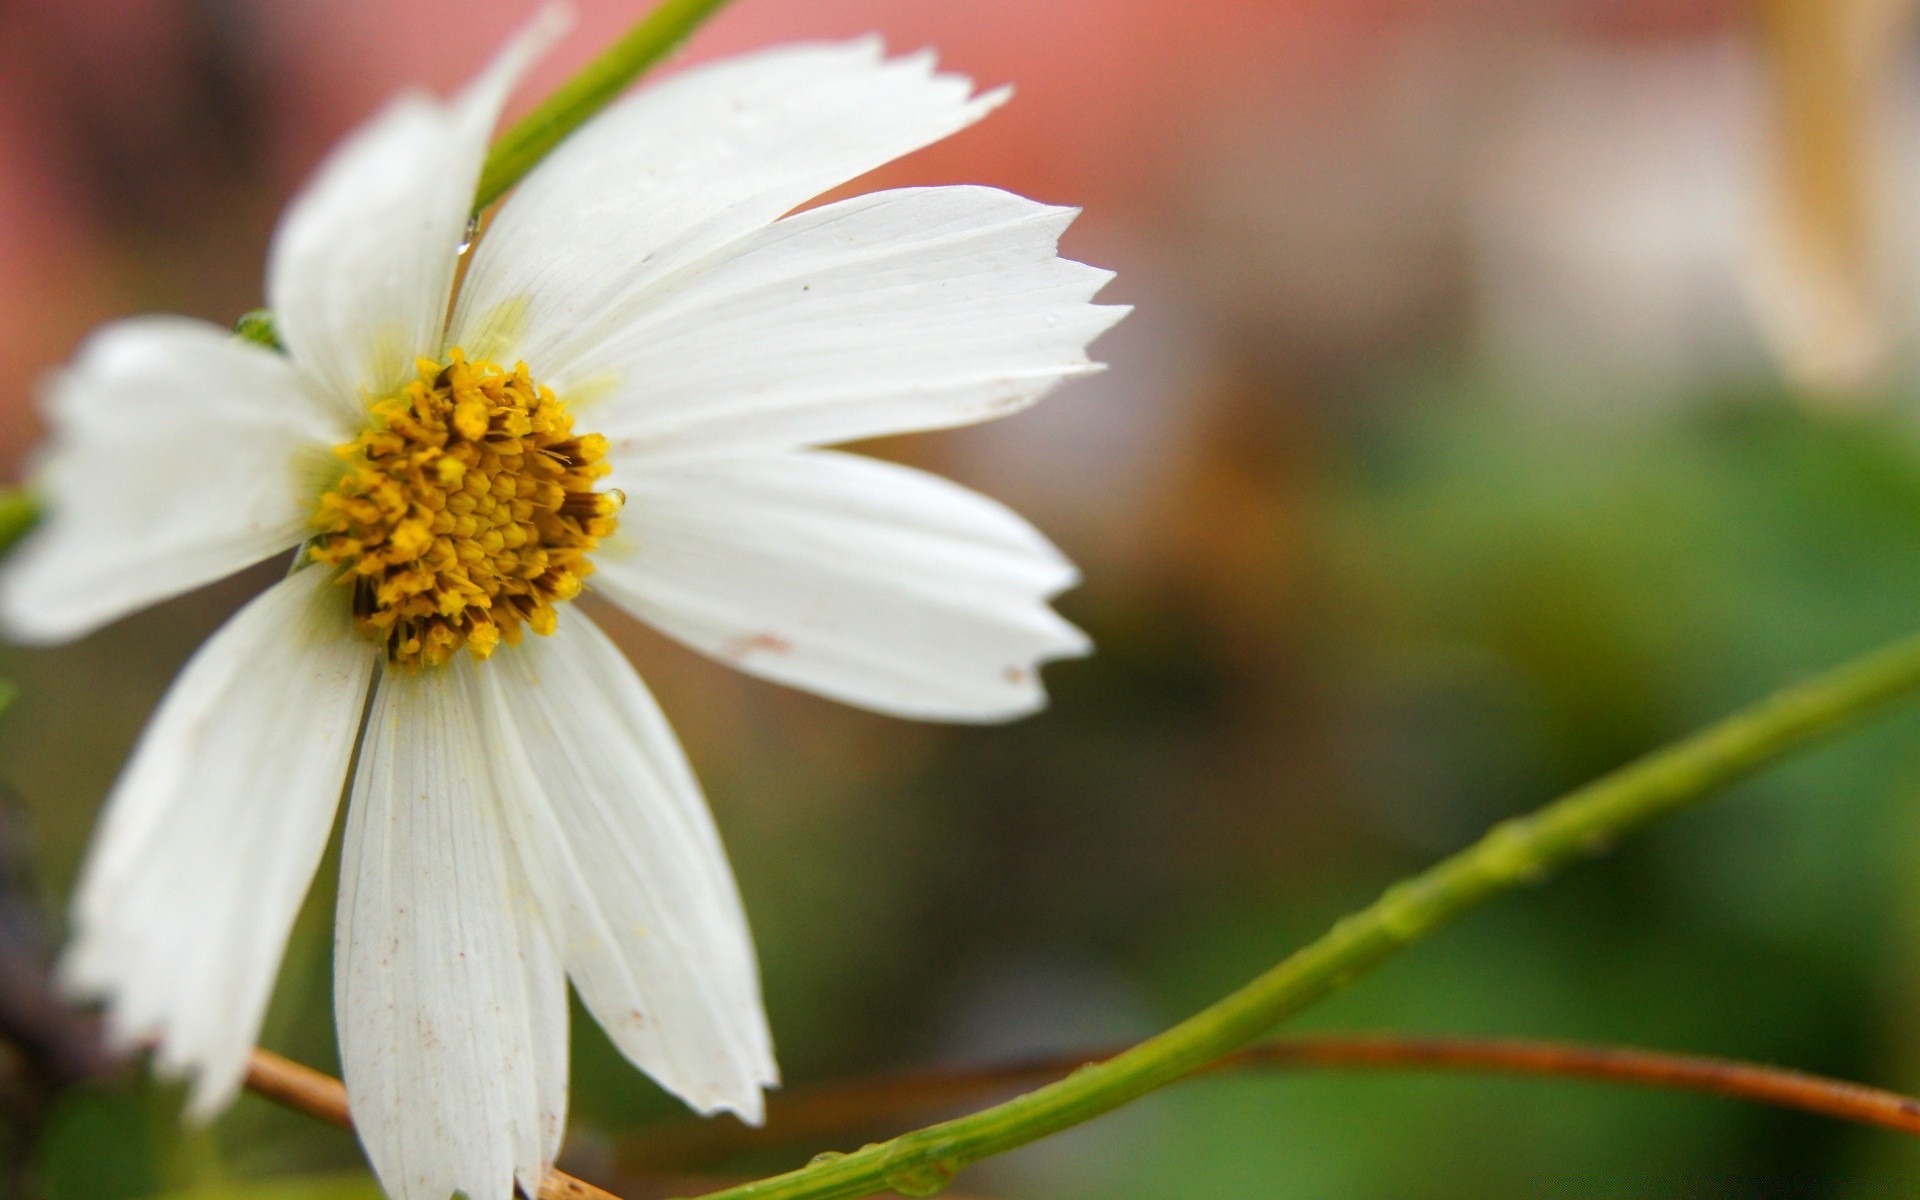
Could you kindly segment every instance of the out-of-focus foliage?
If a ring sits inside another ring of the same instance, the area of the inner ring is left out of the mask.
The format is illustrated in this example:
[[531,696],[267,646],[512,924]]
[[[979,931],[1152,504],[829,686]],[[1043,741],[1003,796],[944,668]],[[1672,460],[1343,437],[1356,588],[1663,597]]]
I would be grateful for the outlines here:
[[[942,1054],[988,1057],[1145,1031],[1233,986],[1393,877],[1463,842],[1487,824],[1683,732],[1772,685],[1907,630],[1920,581],[1920,442],[1898,420],[1810,417],[1778,395],[1723,395],[1656,422],[1629,424],[1538,412],[1450,374],[1362,394],[1306,477],[1273,476],[1273,500],[1297,506],[1306,569],[1276,645],[1176,585],[1117,603],[1089,591],[1076,606],[1104,653],[1057,670],[1054,711],[1006,730],[913,732],[849,784],[834,751],[752,734],[702,755],[766,950],[769,994],[791,1074],[802,1078]],[[1547,887],[1506,899],[1317,1011],[1314,1026],[1526,1033],[1623,1041],[1776,1061],[1895,1086],[1920,1087],[1904,1014],[1912,1004],[1920,729],[1905,718],[1809,758]],[[981,1174],[1005,1195],[1166,1197],[1205,1179],[1209,1197],[1436,1196],[1649,1194],[1731,1179],[1804,1181],[1804,1195],[1839,1195],[1920,1165],[1889,1136],[1722,1102],[1560,1083],[1372,1077],[1201,1081]],[[129,1197],[180,1184],[197,1169],[241,1176],[353,1163],[348,1139],[249,1101],[201,1140],[175,1132],[169,1092],[74,1095],[46,1144],[52,1196]],[[575,1147],[584,1169],[615,1162],[618,1134],[672,1108],[577,1021]],[[273,1027],[279,1046],[326,1064],[326,886],[303,923]],[[56,730],[66,668],[36,656],[17,667],[30,686],[8,750]],[[783,697],[771,709],[848,739],[842,717]],[[127,645],[181,627],[170,611],[106,636]]]
[[265,1181],[242,1184],[219,1184],[165,1193],[161,1200],[380,1200],[383,1194],[374,1180],[362,1171],[288,1176]]

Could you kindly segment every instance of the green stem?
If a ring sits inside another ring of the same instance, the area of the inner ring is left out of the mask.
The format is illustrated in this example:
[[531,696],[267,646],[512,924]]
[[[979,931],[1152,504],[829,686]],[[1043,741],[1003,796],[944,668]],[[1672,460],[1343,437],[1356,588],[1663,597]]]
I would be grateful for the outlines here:
[[728,0],[666,0],[495,142],[485,163],[474,206],[474,213],[484,210],[508,190],[573,131],[617,97],[638,76],[677,48],[699,24],[715,13]]
[[800,1170],[712,1193],[704,1200],[829,1200],[867,1196],[890,1189],[909,1196],[935,1194],[965,1164],[1007,1151],[1096,1117],[1178,1079],[1245,1044],[1454,917],[1519,884],[1541,880],[1572,859],[1602,852],[1624,834],[1690,805],[1772,761],[1877,713],[1920,687],[1920,637],[1914,635],[1771,697],[1575,791],[1531,814],[1501,823],[1466,850],[1392,887],[1371,905],[1341,920],[1328,933],[1219,1002],[1120,1055],[1005,1103],[843,1155],[823,1155]]

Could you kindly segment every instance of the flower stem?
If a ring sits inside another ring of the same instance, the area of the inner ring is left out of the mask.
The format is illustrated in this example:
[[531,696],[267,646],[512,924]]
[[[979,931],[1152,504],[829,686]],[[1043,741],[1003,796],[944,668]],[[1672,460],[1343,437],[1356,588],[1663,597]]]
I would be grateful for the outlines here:
[[492,204],[579,126],[611,102],[642,73],[676,49],[698,25],[714,14],[728,0],[666,0],[497,140],[486,159],[474,205],[475,214]]
[[1568,861],[1605,851],[1622,835],[1697,802],[1718,789],[1809,743],[1860,722],[1920,688],[1920,636],[1913,635],[1771,697],[1575,791],[1529,815],[1502,822],[1469,848],[1390,888],[1373,904],[1339,921],[1327,934],[1203,1011],[1116,1056],[1002,1104],[843,1155],[823,1155],[803,1169],[709,1194],[705,1200],[849,1200],[889,1189],[910,1196],[935,1194],[964,1166],[1089,1120],[1164,1086],[1231,1052],[1470,908],[1521,883],[1537,882]]

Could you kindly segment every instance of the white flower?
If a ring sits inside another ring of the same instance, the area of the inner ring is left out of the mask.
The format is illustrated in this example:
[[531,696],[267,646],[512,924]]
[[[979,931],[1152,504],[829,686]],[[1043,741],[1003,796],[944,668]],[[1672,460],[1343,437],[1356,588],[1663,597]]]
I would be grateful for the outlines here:
[[776,1075],[748,929],[722,847],[683,754],[641,682],[602,632],[566,604],[590,569],[601,594],[690,645],[761,675],[884,712],[951,721],[1008,719],[1043,704],[1037,664],[1086,650],[1085,637],[1046,605],[1076,574],[1040,534],[999,504],[921,472],[816,446],[984,420],[1020,408],[1091,365],[1083,348],[1125,311],[1089,303],[1109,274],[1055,257],[1070,212],[978,186],[885,191],[785,215],[822,192],[972,123],[1000,102],[918,56],[885,61],[877,41],[789,47],[687,71],[611,106],[520,184],[477,248],[449,310],[469,203],[503,97],[553,29],[545,22],[454,101],[404,95],[337,150],[284,218],[266,280],[285,355],[184,318],[131,319],[98,332],[49,391],[54,438],[42,466],[51,515],[0,579],[0,616],[20,638],[65,639],[299,545],[295,571],[236,615],[197,653],[164,701],[109,801],[77,894],[66,978],[105,1000],[118,1038],[155,1044],[161,1068],[192,1077],[191,1111],[213,1115],[238,1089],[299,903],[320,860],[355,751],[337,926],[336,1013],[347,1087],[368,1155],[389,1192],[406,1200],[506,1200],[516,1180],[531,1195],[559,1146],[566,1102],[566,978],[627,1057],[695,1108],[757,1118]]

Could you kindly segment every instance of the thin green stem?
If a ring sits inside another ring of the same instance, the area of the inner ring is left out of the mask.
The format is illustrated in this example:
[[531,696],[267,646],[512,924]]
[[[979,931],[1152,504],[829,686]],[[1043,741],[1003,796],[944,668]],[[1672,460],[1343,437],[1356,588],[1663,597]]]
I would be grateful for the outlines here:
[[1920,635],[1892,644],[1774,696],[1575,791],[1529,815],[1503,822],[1466,850],[1392,887],[1371,905],[1341,920],[1328,933],[1219,1002],[1123,1053],[1005,1103],[843,1155],[822,1155],[800,1170],[709,1194],[704,1200],[842,1200],[892,1190],[908,1196],[933,1195],[964,1166],[1094,1118],[1180,1078],[1245,1044],[1456,916],[1517,884],[1539,881],[1570,860],[1602,852],[1626,833],[1690,805],[1762,766],[1865,719],[1920,688]]
[[637,77],[681,45],[694,29],[721,8],[728,0],[666,0],[495,142],[485,163],[474,206],[475,214],[485,209],[507,191],[573,131],[617,97]]

